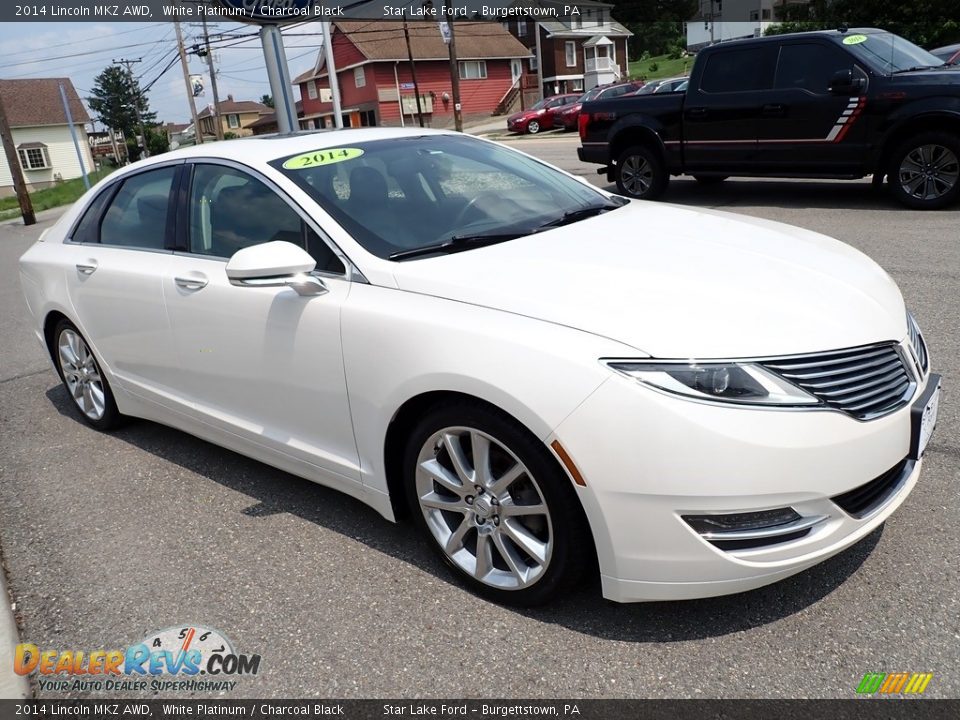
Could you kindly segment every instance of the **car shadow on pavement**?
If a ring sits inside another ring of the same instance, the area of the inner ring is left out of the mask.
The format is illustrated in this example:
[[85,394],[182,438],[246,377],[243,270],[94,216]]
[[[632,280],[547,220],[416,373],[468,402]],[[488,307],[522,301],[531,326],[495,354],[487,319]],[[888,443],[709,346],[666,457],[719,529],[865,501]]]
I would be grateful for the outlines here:
[[[882,526],[859,543],[840,554],[800,574],[770,586],[740,594],[701,600],[631,604],[612,603],[601,598],[599,578],[544,607],[511,610],[539,622],[554,624],[598,638],[641,643],[671,642],[721,636],[768,624],[801,611],[830,594],[850,577],[873,551],[882,535]],[[393,524],[383,519],[376,511],[352,497],[282,471],[164,425],[140,419],[133,419],[110,435],[159,458],[251,498],[252,503],[240,512],[254,518],[287,513],[362,543],[372,549],[408,563],[452,585],[457,582],[408,520]],[[46,395],[61,416],[78,423],[93,434],[79,416],[65,389],[59,384],[47,390]]]
[[[738,207],[774,207],[779,208],[865,210],[895,211],[899,213],[924,211],[911,211],[896,202],[886,188],[873,188],[869,180],[824,182],[816,181],[765,180],[746,178],[732,178],[719,184],[702,185],[691,178],[673,178],[666,191],[659,199],[664,202],[718,209],[734,209]],[[610,192],[618,192],[614,183],[603,187]]]

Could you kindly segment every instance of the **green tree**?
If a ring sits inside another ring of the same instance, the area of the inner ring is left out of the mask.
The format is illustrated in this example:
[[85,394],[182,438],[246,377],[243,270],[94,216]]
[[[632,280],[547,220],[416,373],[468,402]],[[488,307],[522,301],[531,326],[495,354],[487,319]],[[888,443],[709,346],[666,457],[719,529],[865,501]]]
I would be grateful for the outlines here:
[[780,17],[784,22],[769,27],[765,34],[777,34],[807,30],[862,26],[881,28],[902,36],[923,47],[931,48],[960,41],[960,0],[914,0],[910,3],[893,3],[888,0],[813,0],[807,5],[792,5],[785,7]]
[[[88,103],[100,122],[116,130],[121,130],[128,139],[132,139],[141,133],[135,110],[139,109],[142,122],[148,126],[156,120],[156,114],[150,111],[148,101],[137,80],[129,75],[126,69],[118,65],[111,65],[98,75],[94,82],[90,97],[87,98]],[[138,149],[134,155],[140,155]]]
[[616,2],[612,12],[613,18],[628,28],[634,35],[629,41],[630,57],[638,57],[644,52],[649,52],[652,56],[675,52],[686,47],[683,23],[695,15],[698,8],[698,0],[626,0],[621,2]]
[[152,157],[169,151],[169,139],[165,131],[162,126],[147,127],[147,146]]
[[260,103],[268,107],[273,108],[275,107],[274,102],[272,95],[268,94],[263,94],[260,99]]

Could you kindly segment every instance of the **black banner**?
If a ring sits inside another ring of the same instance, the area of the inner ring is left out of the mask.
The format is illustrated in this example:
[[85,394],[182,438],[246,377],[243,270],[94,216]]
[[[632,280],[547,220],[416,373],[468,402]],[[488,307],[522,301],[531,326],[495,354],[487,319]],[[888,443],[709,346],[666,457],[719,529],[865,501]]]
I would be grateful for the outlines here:
[[379,720],[383,718],[453,720],[464,718],[483,720],[546,718],[569,718],[579,720],[642,720],[660,718],[675,720],[809,720],[814,717],[835,720],[864,720],[878,718],[889,720],[953,720],[960,716],[960,700],[883,699],[825,700],[308,700],[222,700],[210,699],[132,701],[102,700],[0,700],[0,718],[150,718],[154,720],[169,720],[175,718],[347,718],[351,720]]

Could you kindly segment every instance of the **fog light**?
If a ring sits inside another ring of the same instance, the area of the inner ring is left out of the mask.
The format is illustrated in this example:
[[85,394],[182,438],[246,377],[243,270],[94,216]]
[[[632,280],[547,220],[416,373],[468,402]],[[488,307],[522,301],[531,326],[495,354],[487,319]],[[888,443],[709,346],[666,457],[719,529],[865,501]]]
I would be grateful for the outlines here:
[[764,511],[729,514],[705,515],[685,515],[681,518],[690,525],[698,534],[714,537],[721,537],[729,533],[738,533],[744,531],[763,529],[795,522],[801,518],[792,508],[779,508]]

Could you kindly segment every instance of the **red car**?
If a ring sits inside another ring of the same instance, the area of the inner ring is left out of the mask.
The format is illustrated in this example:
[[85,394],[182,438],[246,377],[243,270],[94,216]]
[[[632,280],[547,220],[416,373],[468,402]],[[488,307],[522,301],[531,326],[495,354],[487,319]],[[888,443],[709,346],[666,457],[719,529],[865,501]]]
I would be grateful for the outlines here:
[[555,117],[550,111],[567,105],[577,100],[581,95],[575,94],[556,95],[543,99],[527,110],[511,115],[507,120],[507,126],[509,131],[522,134],[528,132],[534,135],[542,130],[553,129]]
[[643,87],[645,82],[639,80],[622,83],[611,84],[594,87],[578,98],[575,102],[564,108],[562,112],[558,112],[554,122],[558,126],[562,125],[566,131],[572,131],[577,129],[580,112],[583,103],[589,100],[613,98],[630,93]]

